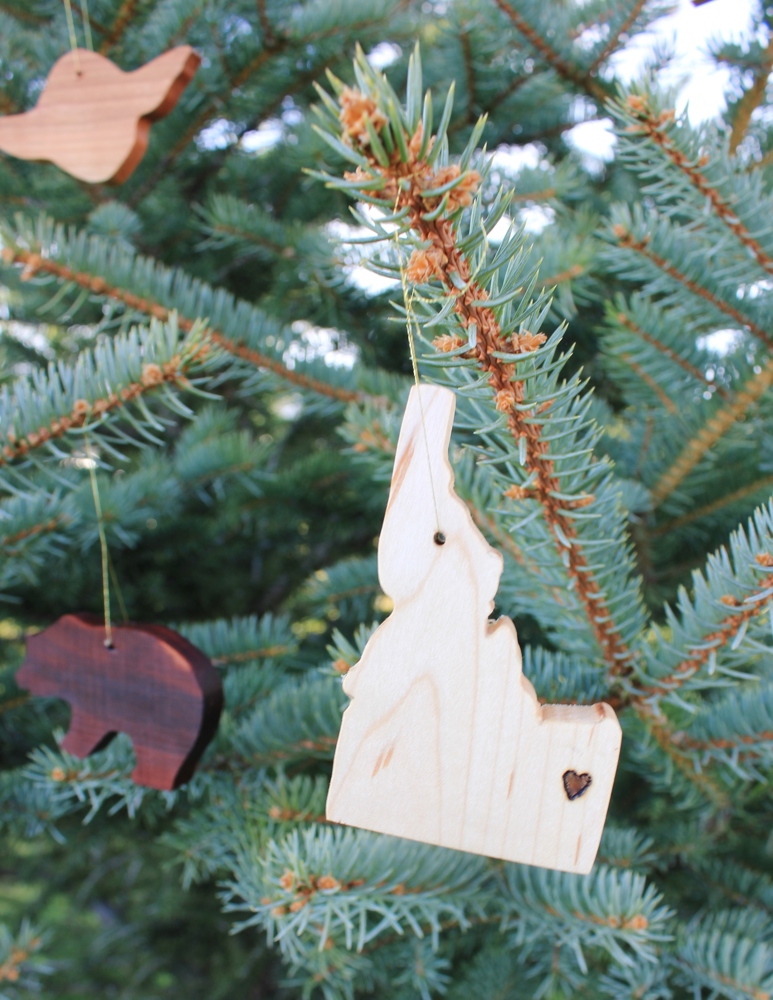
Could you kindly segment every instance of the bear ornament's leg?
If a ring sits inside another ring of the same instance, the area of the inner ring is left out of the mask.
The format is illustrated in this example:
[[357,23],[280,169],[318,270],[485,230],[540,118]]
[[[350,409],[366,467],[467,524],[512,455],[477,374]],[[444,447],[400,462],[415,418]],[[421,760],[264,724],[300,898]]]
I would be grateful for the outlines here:
[[[190,778],[199,755],[191,753],[189,747],[159,747],[148,742],[147,734],[140,735],[132,732],[127,726],[127,734],[132,740],[136,758],[136,765],[131,776],[136,784],[163,790],[172,790]],[[86,712],[73,708],[71,725],[61,746],[65,751],[79,758],[83,758],[107,746],[117,734],[118,730],[106,731],[103,723]]]
[[106,730],[103,723],[95,717],[73,705],[70,727],[62,744],[62,749],[76,757],[83,758],[107,746],[116,734],[116,730]]
[[187,749],[182,747],[177,748],[153,746],[134,737],[131,733],[137,762],[132,774],[132,780],[137,784],[161,790],[174,790],[190,778],[195,765],[187,767]]

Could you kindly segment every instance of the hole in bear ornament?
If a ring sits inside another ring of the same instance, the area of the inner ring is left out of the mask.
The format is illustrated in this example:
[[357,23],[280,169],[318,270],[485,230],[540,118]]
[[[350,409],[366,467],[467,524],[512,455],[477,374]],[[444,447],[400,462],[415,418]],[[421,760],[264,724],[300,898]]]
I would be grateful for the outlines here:
[[563,782],[565,791],[568,798],[571,801],[583,795],[592,782],[592,777],[589,773],[578,774],[573,770],[567,770],[563,775]]

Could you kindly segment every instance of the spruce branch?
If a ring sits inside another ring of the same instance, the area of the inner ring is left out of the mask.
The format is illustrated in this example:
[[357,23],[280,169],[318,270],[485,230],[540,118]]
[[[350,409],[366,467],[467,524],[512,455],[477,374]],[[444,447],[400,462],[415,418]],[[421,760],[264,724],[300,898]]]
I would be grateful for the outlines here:
[[557,286],[575,280],[586,273],[586,269],[579,262],[571,265],[567,268],[559,272],[540,279],[535,283],[535,288],[552,290]]
[[468,123],[472,124],[476,121],[475,106],[476,94],[475,71],[471,49],[469,33],[463,27],[459,36],[463,58],[467,91],[467,105],[466,116]]
[[682,527],[693,523],[736,503],[743,501],[756,494],[764,495],[766,499],[773,491],[773,476],[767,476],[756,480],[709,503],[693,509],[681,516],[662,523],[651,529],[651,535],[655,537],[668,535]]
[[712,306],[747,329],[762,343],[769,349],[773,351],[773,338],[760,326],[728,302],[701,284],[691,279],[649,246],[649,238],[636,238],[625,225],[619,223],[612,227],[612,233],[620,247],[636,253],[650,262],[659,270],[692,293],[708,302]]
[[276,43],[277,39],[273,27],[270,22],[266,8],[265,0],[257,0],[257,6],[258,18],[263,34],[264,45],[268,48],[272,48]]
[[[592,502],[593,497],[572,498],[562,488],[557,465],[539,415],[553,404],[549,397],[536,410],[525,404],[526,384],[518,375],[518,361],[535,353],[548,338],[539,332],[503,333],[494,307],[509,301],[524,288],[518,287],[500,300],[484,288],[470,267],[469,252],[458,241],[456,220],[461,209],[471,205],[480,180],[478,172],[468,167],[473,143],[463,158],[463,165],[435,165],[443,145],[453,97],[449,94],[438,136],[426,134],[417,96],[411,98],[414,111],[398,112],[396,95],[372,71],[362,55],[356,64],[361,91],[337,86],[340,102],[336,105],[324,94],[326,108],[334,107],[342,139],[320,129],[320,134],[340,150],[351,150],[350,157],[358,169],[345,175],[344,182],[329,181],[334,186],[342,185],[351,194],[360,187],[364,199],[379,205],[418,241],[404,274],[414,284],[441,282],[446,293],[448,311],[452,310],[471,340],[466,349],[462,338],[449,336],[435,340],[436,350],[474,358],[490,387],[497,413],[503,414],[515,449],[521,450],[529,482],[529,495],[537,501],[557,552],[567,561],[567,570],[612,677],[630,671],[632,655],[621,636],[582,545],[573,511]],[[413,82],[408,93],[421,94],[418,56],[414,56]],[[480,241],[476,233],[466,243]],[[482,128],[482,121],[476,130],[474,141]]]
[[[489,539],[493,539],[500,548],[505,551],[519,564],[523,565],[527,562],[524,554],[510,534],[504,529],[499,521],[486,510],[481,508],[469,500],[466,500],[474,521],[478,527]],[[531,567],[534,572],[539,573],[539,568],[532,562]]]
[[707,199],[716,216],[737,238],[766,272],[773,274],[773,259],[763,248],[739,217],[732,205],[709,180],[701,170],[711,162],[707,156],[701,156],[696,160],[685,153],[668,133],[675,119],[674,111],[670,109],[655,113],[646,94],[629,94],[622,115],[631,120],[626,129],[629,134],[646,136],[688,180],[699,193]]
[[758,919],[759,914],[752,914],[739,910],[726,910],[708,914],[685,928],[677,952],[677,964],[681,971],[679,978],[684,986],[696,993],[707,990],[730,1000],[769,1000],[773,993],[773,947],[770,942],[771,929]]
[[205,623],[176,626],[177,630],[209,656],[215,666],[226,668],[235,665],[263,664],[267,661],[281,662],[293,657],[297,653],[298,643],[290,629],[289,620],[283,616],[277,617],[267,614],[258,619],[255,615],[241,618],[219,619]]
[[662,697],[683,708],[685,704],[678,693],[687,689],[695,691],[726,687],[730,681],[750,681],[756,684],[756,675],[750,672],[750,652],[768,654],[769,648],[764,642],[770,635],[770,609],[773,596],[773,510],[770,506],[756,511],[746,528],[740,528],[731,536],[729,550],[721,548],[708,557],[705,573],[693,571],[692,594],[681,588],[677,610],[666,606],[666,631],[654,627],[650,642],[642,647],[644,664],[640,666],[636,685],[632,686],[636,701],[657,703]]
[[17,697],[3,701],[0,705],[0,714],[7,712],[12,712],[18,708],[31,702],[32,696],[28,694],[22,694]]
[[602,105],[609,97],[607,90],[597,79],[592,76],[590,70],[584,72],[564,59],[516,9],[509,0],[495,0],[496,5],[508,18],[517,30],[542,58],[549,67],[553,68],[560,77],[576,86]]
[[41,976],[53,971],[41,954],[44,943],[44,936],[26,917],[22,922],[17,932],[13,933],[7,924],[0,922],[0,1000],[19,1000],[41,990]]
[[[37,274],[51,275],[60,282],[75,285],[88,290],[94,295],[118,301],[133,311],[144,313],[162,321],[168,321],[174,311],[159,302],[109,284],[99,275],[74,270],[49,258],[19,247],[13,248],[5,247],[1,258],[7,264],[24,266],[23,276],[29,280]],[[364,395],[322,381],[291,369],[277,359],[223,334],[219,330],[206,327],[203,333],[204,338],[230,354],[241,359],[258,368],[268,370],[289,382],[302,388],[344,402],[361,401]],[[183,331],[192,331],[197,320],[177,314],[177,323]]]
[[297,600],[300,605],[308,608],[312,614],[329,614],[333,609],[336,615],[363,619],[372,612],[373,601],[381,592],[377,572],[377,558],[375,554],[367,557],[350,557],[338,562],[326,570],[317,571],[298,593]]
[[343,707],[340,686],[332,676],[318,676],[289,680],[270,693],[268,697],[258,703],[252,712],[240,721],[235,730],[228,736],[229,752],[251,766],[270,766],[283,765],[315,759],[328,761],[332,759],[340,724],[340,717]]
[[123,0],[109,29],[103,29],[104,35],[100,49],[100,54],[107,55],[112,48],[119,44],[126,29],[131,24],[141,0]]
[[523,650],[523,667],[525,676],[531,681],[541,703],[558,704],[591,704],[605,698],[614,708],[616,699],[614,695],[609,695],[603,678],[599,676],[592,663],[580,660],[573,656],[537,647],[525,646]]
[[618,356],[636,375],[643,382],[651,389],[665,408],[672,416],[676,416],[679,412],[677,406],[665,391],[651,375],[628,354],[621,352]]
[[94,17],[91,10],[84,0],[72,0],[73,7],[80,15],[82,19],[88,18],[89,27],[92,31],[102,35],[106,34],[106,29],[103,23],[98,19]]
[[[110,341],[104,341],[92,351],[83,352],[74,366],[50,366],[47,373],[20,378],[10,386],[3,386],[0,395],[0,468],[28,459],[39,449],[44,448],[58,459],[64,456],[54,445],[66,438],[70,443],[87,428],[97,430],[112,423],[116,415],[130,419],[131,405],[141,406],[144,396],[158,391],[166,405],[175,407],[174,396],[163,394],[171,388],[185,391],[193,386],[189,377],[204,365],[210,349],[203,338],[200,324],[191,324],[187,336],[180,338],[176,317],[172,313],[165,325],[154,319],[147,331],[133,330]],[[158,430],[161,426],[142,408],[138,415],[146,426]],[[143,426],[133,419],[134,429],[141,430]]]
[[340,8],[341,19],[333,23],[316,24],[314,14],[322,14],[311,9],[307,25],[302,17],[296,17],[288,24],[275,26],[271,42],[264,35],[264,44],[251,59],[233,71],[226,71],[222,85],[209,95],[177,141],[161,159],[149,176],[133,191],[128,203],[134,208],[151,193],[174,166],[181,155],[207,123],[218,114],[224,97],[244,87],[262,71],[288,53],[315,54],[313,64],[282,92],[274,96],[268,106],[261,108],[259,116],[255,116],[251,125],[244,124],[241,130],[245,131],[274,114],[284,100],[295,92],[303,90],[323,76],[339,53],[334,51],[327,55],[322,43],[345,32],[361,37],[380,26],[385,26],[406,4],[406,0],[381,0],[370,4],[372,11],[356,6]]
[[[712,759],[724,764],[730,772],[746,781],[758,780],[766,783],[773,760],[773,689],[770,684],[761,684],[751,690],[733,691],[702,708],[686,729],[675,734],[674,739],[679,746],[700,752],[702,763]],[[761,772],[757,765],[763,766]]]
[[[757,588],[745,597],[743,603],[731,595],[723,595],[722,602],[729,608],[738,609],[723,617],[715,630],[702,636],[700,646],[673,669],[671,673],[659,678],[657,684],[643,687],[639,691],[640,696],[650,696],[663,697],[680,688],[705,666],[724,646],[732,642],[739,634],[744,635],[750,621],[756,617],[767,612],[773,600],[773,573],[759,581]],[[764,554],[760,554],[760,558],[764,558]]]
[[750,408],[762,398],[773,383],[773,358],[767,358],[761,367],[734,395],[730,401],[716,411],[696,435],[690,438],[674,462],[659,478],[651,490],[652,504],[657,508],[694,469],[710,449],[716,445],[739,420],[743,420]]
[[22,493],[0,499],[0,593],[6,593],[21,582],[34,581],[38,572],[48,561],[56,557],[65,546],[66,535],[79,525],[80,515],[71,498],[62,496],[59,491],[51,495],[46,490],[36,494]]
[[[149,449],[139,452],[137,467],[118,476],[100,476],[103,519],[111,547],[132,548],[159,522],[170,523],[194,497],[208,505],[212,502],[207,490],[222,494],[224,486],[237,504],[244,495],[254,499],[271,453],[264,444],[254,441],[247,431],[233,428],[232,411],[206,407],[180,433],[173,453],[157,457]],[[86,551],[97,542],[92,494],[81,467],[97,459],[105,444],[120,429],[116,424],[101,426],[91,438],[88,452],[81,447],[67,458],[68,467],[56,469],[46,462],[36,474],[18,462],[8,488],[24,490],[0,499],[0,530],[5,532],[6,544],[0,543],[0,590],[5,592],[22,584],[38,584],[42,567],[51,568],[74,546]],[[245,638],[271,628],[271,616],[255,633],[245,625]],[[284,632],[278,628],[272,630],[278,644]],[[120,444],[136,446],[138,440],[120,440]]]
[[309,946],[322,953],[333,944],[360,951],[388,930],[401,935],[408,931],[422,938],[427,931],[436,945],[445,919],[465,929],[474,916],[483,916],[485,864],[484,859],[422,844],[404,842],[399,868],[394,865],[394,839],[356,830],[310,828],[291,832],[284,840],[270,843],[263,858],[245,845],[236,861],[234,876],[224,891],[225,911],[252,911],[237,927],[262,926],[292,962],[301,963]]
[[0,536],[0,543],[5,557],[12,557],[19,554],[21,543],[29,543],[31,539],[60,530],[68,521],[66,515],[61,514],[48,517],[44,520],[14,532]]
[[207,238],[200,244],[201,249],[221,249],[232,246],[240,247],[247,246],[251,251],[269,260],[280,256],[286,259],[294,258],[298,252],[287,239],[286,228],[264,211],[231,195],[220,194],[214,196],[205,208],[199,211],[202,220],[201,227]]
[[773,37],[761,52],[759,62],[754,70],[752,84],[743,94],[735,109],[729,143],[730,153],[735,153],[742,141],[747,131],[754,111],[762,104],[765,99],[768,80],[773,69]]
[[644,10],[647,0],[634,0],[628,13],[623,20],[615,29],[611,31],[608,39],[603,47],[594,59],[588,70],[589,75],[594,74],[610,55],[615,51],[619,44],[622,36],[628,33]]
[[619,827],[608,822],[602,835],[598,858],[598,863],[622,870],[630,870],[647,875],[658,862],[658,855],[654,849],[654,840],[635,827]]
[[610,319],[619,324],[635,336],[651,346],[662,355],[679,366],[694,379],[709,388],[713,389],[720,398],[729,399],[729,394],[723,387],[708,379],[702,371],[676,351],[645,330],[625,311],[610,311]]
[[630,702],[637,719],[642,725],[646,741],[653,741],[659,756],[653,760],[646,744],[638,748],[658,776],[662,789],[667,790],[673,795],[674,789],[670,788],[672,777],[676,772],[693,797],[697,794],[702,802],[708,801],[719,814],[726,814],[730,807],[731,801],[727,789],[703,768],[696,767],[695,757],[675,741],[676,727],[662,714],[657,714],[651,706],[638,701],[633,697]]
[[[130,776],[136,762],[131,741],[120,733],[107,747],[81,760],[61,750],[40,747],[32,751],[29,763],[18,772],[25,785],[39,793],[41,802],[36,802],[35,794],[30,796],[30,804],[46,827],[55,828],[56,821],[66,815],[87,809],[84,822],[89,823],[108,803],[112,813],[125,809],[132,818],[146,799],[154,799],[162,812],[172,807],[178,796],[178,792],[155,793],[142,786],[135,785]],[[58,731],[57,737],[60,741],[64,734]]]
[[20,8],[15,4],[10,4],[7,0],[0,1],[0,9],[6,12],[7,16],[38,27],[45,23],[46,18],[32,10]]
[[582,968],[585,963],[583,948],[603,950],[624,966],[635,956],[646,961],[656,961],[660,945],[670,940],[668,925],[672,914],[655,888],[640,874],[596,865],[591,875],[579,876],[521,865],[510,865],[505,868],[503,894],[505,927],[515,929],[514,943],[525,945],[549,935],[551,943],[574,951]]
[[719,858],[696,859],[693,863],[701,879],[707,880],[719,898],[738,906],[750,908],[762,908],[773,916],[773,879],[763,871],[740,864],[726,856]]

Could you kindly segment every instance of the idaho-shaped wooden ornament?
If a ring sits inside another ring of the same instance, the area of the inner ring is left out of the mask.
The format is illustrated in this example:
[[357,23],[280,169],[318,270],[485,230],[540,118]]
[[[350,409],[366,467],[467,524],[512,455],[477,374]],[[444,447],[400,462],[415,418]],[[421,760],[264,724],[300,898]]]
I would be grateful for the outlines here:
[[22,159],[51,162],[78,179],[91,183],[105,182],[122,183],[129,177],[141,160],[147,148],[151,123],[170,113],[199,66],[200,58],[190,46],[180,46],[165,53],[135,71],[125,72],[101,54],[82,49],[69,52],[55,63],[36,106],[28,112],[0,118],[0,151]]
[[[345,711],[336,750],[326,812],[330,821],[508,860],[578,873],[589,873],[596,856],[612,790],[621,744],[621,728],[613,711],[606,703],[589,706],[540,705],[531,683],[523,676],[521,655],[513,622],[505,617],[489,621],[503,567],[502,555],[492,549],[475,525],[465,503],[455,494],[448,452],[455,408],[455,394],[447,388],[426,385],[412,389],[399,437],[390,494],[378,550],[379,577],[383,590],[394,602],[394,611],[367,642],[361,661],[347,672],[343,688],[352,701]],[[440,534],[436,522],[433,493],[437,504]]]
[[222,686],[218,672],[204,654],[175,631],[159,625],[127,624],[113,627],[113,648],[106,648],[104,622],[91,614],[65,615],[44,631],[28,638],[25,660],[17,674],[17,683],[37,696],[61,698],[71,704],[71,724],[62,745],[67,752],[81,758],[105,747],[119,731],[128,734],[133,742],[137,763],[132,775],[135,783],[163,790],[172,790],[190,779],[206,746],[216,732],[223,701]]

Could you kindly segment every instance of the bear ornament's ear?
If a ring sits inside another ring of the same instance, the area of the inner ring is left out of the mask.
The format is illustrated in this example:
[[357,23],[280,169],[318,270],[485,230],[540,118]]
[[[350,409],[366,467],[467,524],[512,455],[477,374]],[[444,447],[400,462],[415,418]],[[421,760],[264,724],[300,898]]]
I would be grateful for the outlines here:
[[222,687],[219,674],[205,655],[182,636],[162,626],[129,624],[113,627],[113,648],[106,648],[103,621],[92,615],[66,615],[42,632],[28,638],[26,659],[17,674],[17,682],[37,696],[62,698],[71,705],[71,723],[62,746],[65,751],[81,758],[103,747],[120,731],[131,737],[138,763],[132,775],[136,783],[164,790],[173,789],[190,779],[203,752],[216,732],[223,701]]

